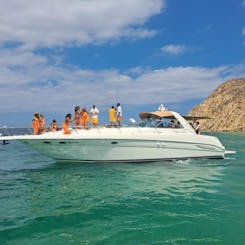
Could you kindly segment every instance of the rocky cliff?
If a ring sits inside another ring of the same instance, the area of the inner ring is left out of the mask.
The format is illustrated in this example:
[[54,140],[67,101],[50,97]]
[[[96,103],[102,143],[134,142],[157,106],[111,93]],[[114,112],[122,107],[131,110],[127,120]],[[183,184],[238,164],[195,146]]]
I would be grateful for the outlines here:
[[221,131],[245,131],[245,78],[240,78],[238,79],[231,79],[225,82],[215,89],[203,102],[191,109],[188,115],[191,116],[207,116],[214,119],[200,120],[202,130]]

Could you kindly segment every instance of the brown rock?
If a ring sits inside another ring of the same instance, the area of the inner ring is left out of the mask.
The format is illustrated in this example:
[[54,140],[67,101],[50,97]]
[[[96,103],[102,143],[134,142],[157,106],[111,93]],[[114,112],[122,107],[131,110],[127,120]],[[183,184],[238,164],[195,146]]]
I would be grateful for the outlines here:
[[190,116],[208,116],[214,119],[210,119],[200,120],[202,130],[215,131],[245,131],[245,78],[240,78],[238,79],[231,79],[225,82],[218,87],[202,102],[197,106],[193,107],[188,114]]

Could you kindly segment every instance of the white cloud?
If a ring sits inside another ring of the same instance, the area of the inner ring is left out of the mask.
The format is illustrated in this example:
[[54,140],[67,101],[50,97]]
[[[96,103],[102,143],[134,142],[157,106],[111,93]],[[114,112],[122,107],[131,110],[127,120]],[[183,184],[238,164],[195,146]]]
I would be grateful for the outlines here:
[[29,111],[36,111],[38,107],[43,111],[67,113],[67,111],[71,111],[76,104],[87,107],[94,103],[100,106],[100,108],[107,107],[113,103],[120,101],[125,104],[138,105],[150,103],[159,103],[163,97],[165,103],[181,103],[186,100],[205,97],[220,84],[230,77],[245,77],[245,65],[231,66],[221,66],[216,68],[196,67],[171,67],[164,69],[153,69],[141,67],[136,67],[124,72],[114,69],[110,69],[98,71],[89,69],[87,70],[65,65],[56,64],[52,62],[49,57],[44,57],[40,55],[36,55],[27,50],[17,49],[10,51],[0,51],[0,84],[1,88],[0,107],[0,112]]
[[150,37],[156,34],[156,30],[149,30],[143,26],[152,16],[160,13],[164,6],[164,0],[126,0],[122,1],[108,0],[92,0],[88,1],[80,0],[45,0],[41,1],[37,0],[12,0],[10,1],[0,0],[0,43],[13,42],[18,42],[30,45],[30,47],[48,47],[74,45],[82,46],[91,43],[99,43],[113,40],[117,40],[122,37],[137,38],[143,38]]
[[182,54],[187,51],[187,47],[184,45],[177,45],[169,44],[171,45],[166,45],[161,48],[161,52],[165,54],[172,55],[178,55]]

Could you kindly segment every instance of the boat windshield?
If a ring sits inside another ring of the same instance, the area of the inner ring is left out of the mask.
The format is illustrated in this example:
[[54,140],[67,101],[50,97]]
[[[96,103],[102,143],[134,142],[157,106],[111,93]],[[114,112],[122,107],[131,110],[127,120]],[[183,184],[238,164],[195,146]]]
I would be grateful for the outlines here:
[[134,126],[142,127],[146,127],[163,128],[183,128],[183,127],[176,119],[160,118],[146,118],[142,120],[135,123]]

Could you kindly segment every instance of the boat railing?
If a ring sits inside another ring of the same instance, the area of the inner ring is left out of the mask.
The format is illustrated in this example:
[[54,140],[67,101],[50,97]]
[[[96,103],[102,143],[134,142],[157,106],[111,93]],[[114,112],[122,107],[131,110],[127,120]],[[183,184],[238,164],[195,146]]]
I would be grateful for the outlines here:
[[[81,133],[81,130],[96,130],[98,134],[102,134],[103,133],[102,129],[105,128],[110,128],[115,130],[116,129],[121,135],[124,131],[122,130],[125,128],[130,128],[132,127],[136,129],[134,130],[137,130],[139,134],[142,134],[146,132],[147,131],[141,129],[147,128],[151,131],[155,132],[157,134],[162,134],[165,132],[161,129],[165,129],[163,128],[152,127],[132,126],[127,126],[119,127],[111,126],[113,127],[103,126],[99,126],[97,127],[70,127],[70,129],[73,133],[77,134]],[[33,135],[33,131],[32,127],[0,127],[0,136],[7,136],[26,135]],[[58,131],[46,130],[44,132],[56,133]],[[172,132],[178,134],[178,129],[173,129]],[[183,132],[182,130],[186,130],[187,129],[181,128],[179,129]],[[169,130],[171,128],[165,128]]]
[[32,127],[28,127],[29,126],[25,127],[0,127],[0,136],[5,136],[22,135],[29,135],[33,134],[33,130]]
[[141,135],[142,133],[140,129],[140,127],[137,127],[138,130]]

